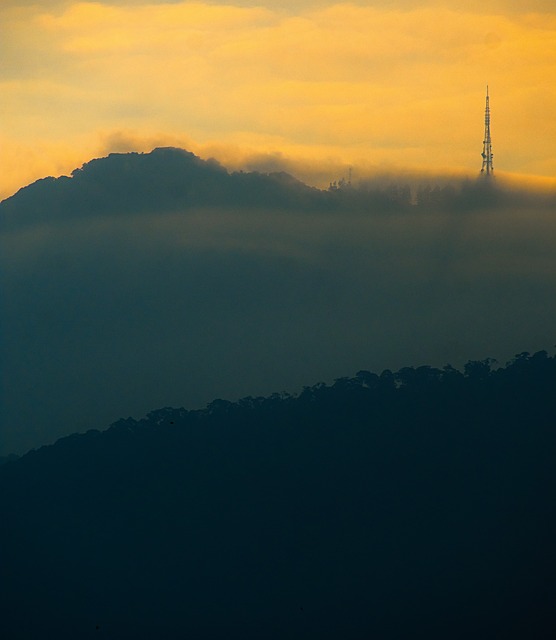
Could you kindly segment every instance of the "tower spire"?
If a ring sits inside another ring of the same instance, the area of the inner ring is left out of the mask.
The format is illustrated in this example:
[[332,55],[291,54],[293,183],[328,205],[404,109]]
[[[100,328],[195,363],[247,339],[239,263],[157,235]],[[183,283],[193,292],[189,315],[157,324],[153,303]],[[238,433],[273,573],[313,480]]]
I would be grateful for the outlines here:
[[488,86],[487,84],[486,93],[485,120],[484,140],[483,138],[482,164],[481,173],[486,173],[486,175],[490,175],[493,171],[493,164],[492,157],[493,159],[490,129],[490,114],[489,97]]

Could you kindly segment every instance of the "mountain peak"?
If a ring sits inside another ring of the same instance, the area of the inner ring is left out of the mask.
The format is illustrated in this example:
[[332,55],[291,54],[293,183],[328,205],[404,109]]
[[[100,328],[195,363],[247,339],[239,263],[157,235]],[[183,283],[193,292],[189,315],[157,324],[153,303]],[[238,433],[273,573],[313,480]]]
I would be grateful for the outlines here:
[[192,207],[241,206],[272,208],[282,204],[301,204],[300,195],[305,206],[307,193],[313,195],[321,192],[307,186],[286,173],[270,174],[236,172],[231,174],[215,159],[204,160],[189,151],[173,147],[159,147],[148,153],[112,153],[105,157],[94,159],[71,172],[71,177],[45,178],[19,190],[16,194],[0,203],[0,212],[3,224],[31,224],[53,219],[97,216],[109,213],[127,213],[183,211]]

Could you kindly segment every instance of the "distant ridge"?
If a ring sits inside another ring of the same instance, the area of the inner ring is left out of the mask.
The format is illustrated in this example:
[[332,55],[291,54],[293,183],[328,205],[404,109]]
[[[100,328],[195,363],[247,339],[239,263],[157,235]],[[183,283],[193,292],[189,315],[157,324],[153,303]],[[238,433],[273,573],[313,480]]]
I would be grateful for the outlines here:
[[271,208],[281,206],[306,205],[317,197],[322,204],[322,192],[306,185],[285,173],[229,172],[214,159],[204,160],[183,149],[168,147],[155,149],[149,153],[116,153],[88,162],[68,176],[43,178],[21,189],[17,193],[0,203],[0,221],[5,222],[12,215],[17,215],[18,222],[36,222],[46,219],[117,212],[122,213],[160,212],[184,210],[193,206],[246,206]]
[[23,188],[0,203],[0,230],[64,219],[99,217],[114,214],[119,216],[148,213],[183,213],[193,208],[211,208],[306,211],[357,211],[381,213],[437,210],[445,213],[484,208],[498,204],[512,205],[532,198],[526,191],[505,191],[496,187],[494,183],[460,181],[450,185],[440,178],[440,185],[431,185],[427,178],[412,191],[402,177],[399,185],[388,181],[383,183],[363,182],[356,186],[343,181],[327,190],[321,190],[307,185],[285,172],[262,173],[237,171],[229,173],[216,159],[203,160],[189,151],[165,146],[146,153],[115,153],[88,162],[67,176],[43,178]]

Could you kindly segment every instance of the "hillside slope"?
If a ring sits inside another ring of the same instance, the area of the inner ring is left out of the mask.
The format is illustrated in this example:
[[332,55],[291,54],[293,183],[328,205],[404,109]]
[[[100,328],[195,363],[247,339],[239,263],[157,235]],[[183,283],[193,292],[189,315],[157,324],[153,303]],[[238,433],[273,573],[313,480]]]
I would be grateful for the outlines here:
[[412,368],[340,379],[330,386],[318,384],[293,397],[246,398],[236,404],[217,400],[202,411],[169,408],[153,411],[143,420],[123,419],[106,431],[68,437],[0,467],[1,546],[3,550],[2,625],[8,638],[300,638],[551,638],[556,631],[555,599],[556,477],[556,358],[541,353],[521,354],[505,367],[492,372],[489,361],[467,363],[464,375],[454,369]]

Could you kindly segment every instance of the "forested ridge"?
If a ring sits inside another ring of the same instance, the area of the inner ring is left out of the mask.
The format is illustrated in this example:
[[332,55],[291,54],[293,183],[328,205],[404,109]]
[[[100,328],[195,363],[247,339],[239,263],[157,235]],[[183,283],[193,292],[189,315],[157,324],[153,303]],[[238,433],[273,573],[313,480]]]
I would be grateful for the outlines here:
[[281,394],[232,402],[217,400],[198,412],[164,407],[141,419],[121,419],[107,430],[69,436],[0,467],[3,565],[2,595],[5,637],[110,638],[416,638],[551,638],[555,630],[556,562],[555,458],[556,447],[556,359],[545,352],[520,354],[504,367],[493,368],[490,360],[469,362],[462,373],[454,368],[410,367],[378,375],[367,372],[306,388],[296,396]]
[[[499,206],[508,207],[533,203],[537,206],[554,206],[554,193],[534,193],[514,185],[490,181],[436,177],[407,179],[390,177],[362,180],[353,185],[343,179],[330,185],[328,190],[310,187],[286,172],[228,171],[214,159],[204,160],[186,150],[169,147],[155,149],[149,153],[113,153],[106,157],[91,160],[72,172],[70,176],[46,177],[22,188],[12,196],[0,202],[0,222],[2,231],[67,219],[105,218],[116,213],[120,216],[172,211],[184,213],[199,207],[280,210],[292,208],[298,211],[329,213],[345,210],[372,213],[416,212],[441,210],[445,213],[459,213]],[[418,184],[409,185],[417,179]]]

